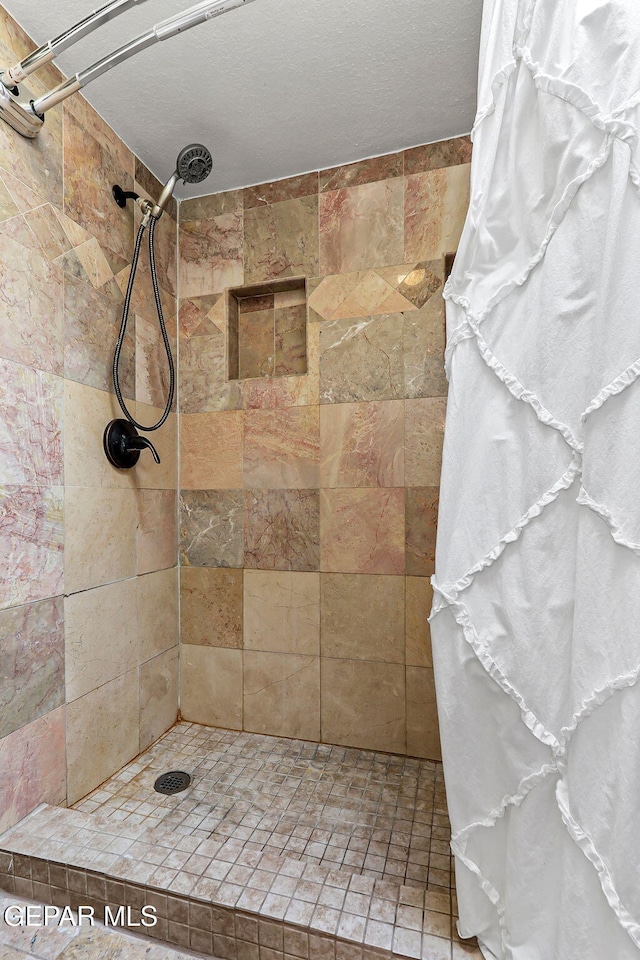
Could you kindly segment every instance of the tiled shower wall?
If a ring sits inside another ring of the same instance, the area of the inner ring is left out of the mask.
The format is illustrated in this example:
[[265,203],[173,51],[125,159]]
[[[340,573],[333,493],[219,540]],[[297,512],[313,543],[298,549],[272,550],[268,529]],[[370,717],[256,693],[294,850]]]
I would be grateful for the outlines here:
[[[461,138],[327,171],[181,203],[179,289],[181,476],[181,713],[188,720],[247,730],[438,759],[439,743],[428,628],[445,397],[443,279],[445,254],[455,251],[468,203],[470,143]],[[303,375],[226,380],[224,289],[289,276],[308,278],[307,374]]]
[[[157,468],[146,453],[131,474],[111,469],[102,452],[102,433],[108,421],[119,414],[110,383],[110,369],[134,240],[134,213],[114,205],[111,184],[157,193],[158,183],[83,99],[77,95],[49,113],[39,139],[28,142],[0,123],[0,772],[0,832],[41,802],[74,802],[136,755],[174,722],[177,709],[176,418],[155,435],[163,464]],[[122,368],[124,392],[139,419],[155,420],[164,395],[157,373],[161,366],[148,274],[144,269]],[[167,316],[175,337],[176,209],[158,227],[158,250]],[[7,66],[35,47],[0,6],[0,64]],[[29,85],[38,94],[60,80],[56,70],[45,67]]]

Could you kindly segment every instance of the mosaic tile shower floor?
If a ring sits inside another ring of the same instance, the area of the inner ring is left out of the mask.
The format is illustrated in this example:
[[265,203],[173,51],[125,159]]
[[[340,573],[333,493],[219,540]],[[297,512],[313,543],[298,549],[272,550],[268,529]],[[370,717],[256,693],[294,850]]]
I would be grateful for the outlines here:
[[[0,889],[41,902],[74,907],[87,901],[100,909],[106,904],[156,905],[159,922],[149,934],[159,940],[229,960],[480,960],[477,945],[457,939],[457,908],[448,849],[449,832],[441,764],[404,757],[216,729],[181,722],[147,751],[71,809],[42,805],[0,837]],[[166,796],[153,791],[156,777],[171,770],[183,770],[192,776],[191,786],[178,795]]]
[[[442,768],[439,763],[360,750],[222,730],[181,722],[147,751],[74,807],[126,825],[168,828],[178,834],[220,842],[220,851],[255,851],[404,884],[448,893],[452,880],[448,822]],[[192,785],[180,794],[165,796],[153,791],[154,780],[163,772],[180,769],[192,775]]]

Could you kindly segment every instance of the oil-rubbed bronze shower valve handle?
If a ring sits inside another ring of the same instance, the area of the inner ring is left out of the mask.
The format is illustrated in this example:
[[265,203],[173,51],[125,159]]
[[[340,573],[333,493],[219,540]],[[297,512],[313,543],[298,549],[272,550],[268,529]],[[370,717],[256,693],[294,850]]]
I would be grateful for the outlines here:
[[145,437],[139,436],[134,426],[128,420],[121,418],[111,421],[106,427],[103,438],[104,451],[110,463],[118,469],[129,469],[136,465],[139,459],[141,451],[149,448],[156,463],[160,464],[160,458],[153,444]]
[[140,436],[127,438],[124,442],[124,450],[126,454],[132,451],[142,451],[146,449],[150,450],[156,463],[160,464],[161,461],[158,453],[151,441],[144,437]]

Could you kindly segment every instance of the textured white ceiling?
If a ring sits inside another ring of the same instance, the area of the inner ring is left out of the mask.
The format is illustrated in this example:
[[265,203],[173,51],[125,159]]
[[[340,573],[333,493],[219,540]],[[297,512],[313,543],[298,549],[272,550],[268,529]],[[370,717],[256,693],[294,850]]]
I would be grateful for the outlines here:
[[[258,0],[149,49],[86,87],[84,95],[161,181],[171,175],[179,148],[192,141],[204,142],[214,155],[214,174],[200,186],[178,188],[177,196],[192,196],[283,178],[469,132],[474,114],[481,0]],[[57,63],[68,75],[78,71],[166,17],[193,5],[194,0],[149,0],[104,27],[62,55]],[[4,5],[38,43],[43,43],[107,0],[3,0]]]

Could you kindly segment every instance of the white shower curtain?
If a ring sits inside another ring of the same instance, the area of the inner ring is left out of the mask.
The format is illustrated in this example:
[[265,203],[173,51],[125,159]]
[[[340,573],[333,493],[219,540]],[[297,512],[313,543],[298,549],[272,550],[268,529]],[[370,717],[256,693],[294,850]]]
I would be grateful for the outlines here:
[[640,0],[485,0],[477,119],[474,132],[471,207],[447,290],[447,365],[450,378],[432,621],[433,644],[445,771],[456,861],[461,937],[478,936],[484,956],[504,960],[640,960],[640,334]]

